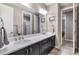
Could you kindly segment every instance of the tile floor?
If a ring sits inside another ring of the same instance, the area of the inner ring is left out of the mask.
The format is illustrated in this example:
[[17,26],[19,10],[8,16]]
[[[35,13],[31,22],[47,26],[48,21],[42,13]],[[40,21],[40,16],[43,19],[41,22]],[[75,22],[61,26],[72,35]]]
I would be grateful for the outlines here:
[[49,54],[50,55],[74,55],[73,52],[72,47],[73,49],[73,45],[72,41],[63,41],[63,44],[60,50],[58,50],[54,48]]

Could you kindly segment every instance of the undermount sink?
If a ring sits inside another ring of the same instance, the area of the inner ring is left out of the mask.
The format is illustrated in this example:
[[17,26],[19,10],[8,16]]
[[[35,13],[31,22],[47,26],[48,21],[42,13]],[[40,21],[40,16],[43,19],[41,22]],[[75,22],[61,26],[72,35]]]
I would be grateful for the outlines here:
[[32,40],[20,40],[18,41],[17,41],[13,44],[21,44],[26,43]]

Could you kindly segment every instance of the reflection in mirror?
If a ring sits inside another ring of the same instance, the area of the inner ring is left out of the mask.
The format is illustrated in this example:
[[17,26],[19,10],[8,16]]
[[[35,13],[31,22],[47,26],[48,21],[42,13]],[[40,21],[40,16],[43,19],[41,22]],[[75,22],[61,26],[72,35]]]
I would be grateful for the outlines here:
[[18,36],[18,25],[13,25],[14,29],[14,36]]
[[23,14],[23,19],[24,17],[23,24],[23,34],[26,35],[31,33],[30,28],[30,14]]
[[[16,7],[5,4],[0,4],[0,16],[3,20],[4,24],[4,26],[7,32],[7,36],[10,37],[22,35],[26,35],[38,33],[38,27],[39,29],[38,25],[39,27],[38,22],[39,22],[38,19],[38,15],[34,14],[30,12],[27,12],[24,10],[17,8]],[[23,14],[22,12],[23,10]]]
[[24,12],[23,13],[23,35],[26,35],[31,34],[31,27],[32,21],[31,23],[30,13]]
[[23,23],[22,29],[23,35],[35,34],[38,33],[38,26],[39,28],[38,21],[38,15],[30,13],[31,12],[24,12],[23,10],[23,19],[22,23]]
[[9,37],[12,37],[13,35],[13,8],[4,4],[0,4],[0,16],[3,20],[4,24],[4,27],[7,33],[8,38]]

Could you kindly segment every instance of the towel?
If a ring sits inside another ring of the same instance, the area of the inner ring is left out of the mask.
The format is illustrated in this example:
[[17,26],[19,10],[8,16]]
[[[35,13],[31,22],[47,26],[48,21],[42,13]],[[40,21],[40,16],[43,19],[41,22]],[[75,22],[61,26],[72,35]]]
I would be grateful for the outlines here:
[[4,43],[2,41],[2,32],[0,28],[0,47],[1,49],[4,45]]
[[[3,26],[0,30],[0,47],[1,49],[4,45],[5,43],[5,45],[9,44],[8,38],[7,37],[7,33],[4,27]],[[2,37],[2,29],[4,34],[3,36],[3,40]]]
[[4,44],[6,45],[10,44],[9,43],[7,36],[7,33],[4,27]]

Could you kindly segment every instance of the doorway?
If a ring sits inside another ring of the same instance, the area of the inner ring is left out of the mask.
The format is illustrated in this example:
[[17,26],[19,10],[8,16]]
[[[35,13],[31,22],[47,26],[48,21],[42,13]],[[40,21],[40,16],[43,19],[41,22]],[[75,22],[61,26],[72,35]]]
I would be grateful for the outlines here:
[[62,12],[62,41],[61,50],[65,51],[67,55],[68,54],[73,54],[73,8],[69,8],[67,9],[63,9]]

